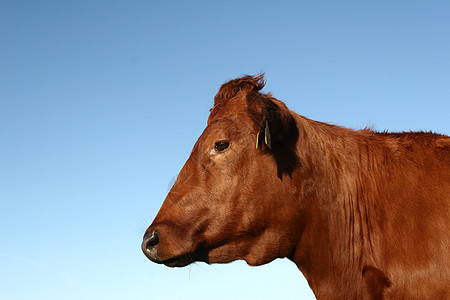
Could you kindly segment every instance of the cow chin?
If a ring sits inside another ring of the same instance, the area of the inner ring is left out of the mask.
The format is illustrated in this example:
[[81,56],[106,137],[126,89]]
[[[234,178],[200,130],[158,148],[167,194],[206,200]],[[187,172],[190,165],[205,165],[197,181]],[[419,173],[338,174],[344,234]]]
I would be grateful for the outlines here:
[[247,258],[241,258],[243,257],[236,258],[232,255],[228,254],[225,255],[221,254],[216,250],[212,250],[205,253],[197,253],[185,254],[161,261],[154,261],[154,262],[162,264],[168,267],[172,267],[176,268],[180,267],[184,267],[197,262],[203,262],[209,264],[222,264],[229,263],[234,261],[244,259],[249,265],[253,265],[255,266],[260,264],[253,260],[247,260]]
[[198,248],[193,252],[186,254],[176,256],[162,260],[157,261],[153,260],[154,262],[162,264],[169,267],[184,267],[196,262],[203,262],[209,264],[224,264],[239,260],[244,260],[248,265],[255,266],[262,265],[273,260],[262,256],[256,255],[253,253],[247,253],[243,251],[243,248],[238,248],[234,245],[225,244],[221,246],[207,250],[203,248]]
[[234,243],[226,244],[219,247],[212,249],[208,252],[208,263],[228,263],[239,260],[244,260],[248,265],[253,266],[257,266],[265,264],[270,262],[277,257],[268,257],[262,253],[258,251],[249,251],[246,247],[242,245],[238,245]]

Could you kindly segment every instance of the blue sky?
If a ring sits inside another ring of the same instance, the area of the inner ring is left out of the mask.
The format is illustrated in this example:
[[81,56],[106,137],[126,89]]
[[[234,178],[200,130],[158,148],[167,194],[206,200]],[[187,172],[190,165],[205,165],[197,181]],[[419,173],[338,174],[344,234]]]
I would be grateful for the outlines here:
[[249,267],[243,262],[210,266],[200,263],[181,269],[172,269],[150,263],[140,251],[141,236],[156,214],[168,191],[168,185],[187,159],[193,145],[205,126],[214,95],[223,82],[243,74],[266,73],[266,88],[295,111],[310,118],[358,129],[369,125],[379,130],[430,130],[450,135],[450,1],[183,1],[38,1],[2,0],[0,7],[0,299],[311,299],[312,295],[301,273],[287,260],[278,260],[262,267]]

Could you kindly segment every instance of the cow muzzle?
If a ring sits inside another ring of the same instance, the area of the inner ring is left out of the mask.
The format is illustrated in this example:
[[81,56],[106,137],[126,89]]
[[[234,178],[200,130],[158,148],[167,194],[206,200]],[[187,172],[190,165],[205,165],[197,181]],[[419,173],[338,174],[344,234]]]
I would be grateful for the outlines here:
[[[171,267],[182,267],[199,260],[207,262],[205,253],[194,253],[191,251],[184,249],[179,249],[170,243],[166,232],[162,237],[166,239],[161,239],[161,227],[158,230],[154,229],[148,230],[144,236],[141,248],[146,257],[153,262]],[[188,247],[186,248],[190,249],[192,248]]]

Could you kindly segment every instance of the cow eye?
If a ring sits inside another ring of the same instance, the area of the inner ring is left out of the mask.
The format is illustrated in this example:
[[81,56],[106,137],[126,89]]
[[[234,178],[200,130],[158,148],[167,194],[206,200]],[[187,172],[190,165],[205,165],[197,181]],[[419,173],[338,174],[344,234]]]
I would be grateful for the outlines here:
[[220,142],[216,142],[214,147],[216,151],[220,152],[224,151],[229,147],[230,143],[227,141],[218,141]]

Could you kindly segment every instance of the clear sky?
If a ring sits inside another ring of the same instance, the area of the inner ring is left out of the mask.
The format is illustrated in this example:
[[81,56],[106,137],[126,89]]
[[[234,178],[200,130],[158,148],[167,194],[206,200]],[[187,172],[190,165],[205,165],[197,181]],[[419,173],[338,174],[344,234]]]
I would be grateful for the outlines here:
[[181,269],[172,269],[150,263],[139,250],[143,232],[152,221],[167,193],[169,183],[185,162],[193,145],[205,126],[214,95],[223,82],[243,74],[266,73],[267,84],[265,89],[300,114],[310,118],[358,129],[370,125],[377,129],[390,131],[429,130],[450,135],[450,1],[77,1],[39,1],[1,0],[0,5],[0,299],[309,299],[313,297],[303,276],[289,260],[278,260],[261,267],[249,267],[243,262],[210,266],[200,263]]

